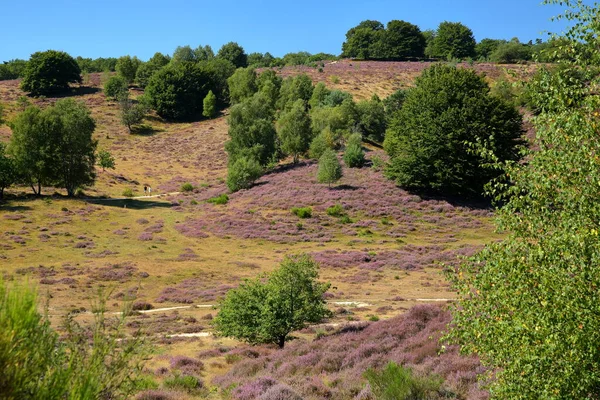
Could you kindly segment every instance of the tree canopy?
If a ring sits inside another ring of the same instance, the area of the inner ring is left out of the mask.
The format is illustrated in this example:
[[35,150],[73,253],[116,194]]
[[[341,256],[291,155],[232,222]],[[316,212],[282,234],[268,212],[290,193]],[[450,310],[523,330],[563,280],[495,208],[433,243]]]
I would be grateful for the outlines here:
[[35,96],[52,94],[67,90],[70,83],[81,83],[81,70],[75,59],[65,52],[52,50],[41,52],[37,52],[32,54],[23,73],[23,78],[21,82],[21,88]]
[[489,94],[489,87],[483,77],[471,70],[442,65],[436,65],[428,69],[417,79],[415,88],[409,90],[402,107],[393,117],[383,145],[391,158],[390,164],[386,171],[386,175],[405,188],[435,191],[446,194],[481,195],[485,184],[498,175],[499,171],[492,168],[484,168],[491,157],[506,161],[519,159],[522,130],[522,118],[518,111],[510,104]]
[[243,67],[247,67],[248,65],[247,55],[242,47],[238,44],[234,42],[229,42],[222,46],[217,54],[217,57],[230,61],[237,68]]
[[476,42],[472,30],[461,23],[457,22],[451,22],[445,21],[439,25],[432,43],[432,56],[445,59],[462,59],[470,57],[475,57],[476,53],[475,50]]

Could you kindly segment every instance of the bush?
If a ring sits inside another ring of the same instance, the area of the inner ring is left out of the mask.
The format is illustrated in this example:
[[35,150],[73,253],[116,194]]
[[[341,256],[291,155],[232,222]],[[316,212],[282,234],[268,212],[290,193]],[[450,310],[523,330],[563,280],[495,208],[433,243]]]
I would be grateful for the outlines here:
[[125,79],[128,84],[134,82],[138,68],[141,64],[141,61],[137,57],[123,56],[118,59],[115,68],[119,75]]
[[203,116],[204,116],[210,119],[215,117],[217,114],[217,99],[215,95],[213,93],[211,89],[206,96],[203,101]]
[[221,195],[208,199],[207,202],[210,203],[214,204],[221,205],[227,204],[229,200],[229,196],[226,194],[221,194]]
[[297,208],[299,207],[295,207],[291,209],[292,214],[296,215],[297,216],[302,219],[311,218],[312,216],[312,208],[310,207],[303,207]]
[[387,132],[384,146],[391,159],[385,174],[405,188],[439,192],[448,195],[465,195],[482,196],[484,185],[502,173],[498,169],[485,167],[492,161],[519,160],[522,130],[522,117],[514,107],[505,101],[490,95],[488,86],[484,78],[471,70],[442,65],[437,65],[426,70],[416,81],[416,86],[408,92],[403,108],[396,113]]
[[21,82],[21,89],[35,96],[52,94],[67,90],[70,83],[81,83],[81,71],[78,64],[67,52],[50,50],[42,52],[37,52],[32,54],[23,74],[23,78]]
[[263,173],[263,169],[255,158],[246,156],[242,156],[235,161],[228,169],[227,184],[228,188],[233,192],[243,189],[249,188]]
[[364,373],[367,380],[376,399],[385,400],[401,400],[424,399],[432,398],[433,395],[440,394],[442,382],[442,378],[430,377],[415,377],[410,369],[400,366],[393,362],[389,362],[383,370],[379,371],[370,368]]
[[343,206],[339,204],[337,204],[328,208],[327,207],[326,213],[330,216],[337,217],[341,217],[346,214],[345,213]]
[[247,67],[248,63],[247,59],[247,55],[244,50],[240,45],[235,42],[230,42],[223,45],[218,52],[216,57],[226,60],[230,62],[237,68],[242,68]]
[[362,136],[359,134],[354,134],[349,137],[347,144],[343,157],[345,163],[348,167],[353,168],[359,168],[363,166],[365,161],[365,154],[362,148]]
[[123,196],[126,197],[130,197],[128,198],[134,197],[134,193],[132,189],[130,188],[126,188],[122,193]]
[[109,78],[104,85],[104,92],[106,97],[114,100],[118,100],[125,96],[128,92],[128,85],[126,79],[118,75],[116,75]]
[[320,159],[324,152],[329,149],[332,150],[337,147],[339,136],[335,134],[328,128],[327,128],[316,136],[315,136],[310,145],[309,150],[309,157],[312,159]]
[[238,68],[233,75],[227,79],[229,90],[231,104],[237,104],[251,97],[258,91],[256,71],[250,67],[248,68]]
[[181,192],[190,192],[194,190],[194,186],[190,183],[189,182],[182,184],[182,185],[180,189]]
[[194,376],[190,375],[176,375],[168,378],[163,381],[163,386],[168,389],[181,390],[192,394],[203,387],[202,381],[198,378]]

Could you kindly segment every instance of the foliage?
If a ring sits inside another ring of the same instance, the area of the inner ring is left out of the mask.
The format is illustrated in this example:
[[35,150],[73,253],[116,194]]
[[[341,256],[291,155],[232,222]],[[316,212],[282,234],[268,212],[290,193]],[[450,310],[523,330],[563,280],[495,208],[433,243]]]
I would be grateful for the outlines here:
[[275,151],[275,145],[276,131],[273,123],[274,115],[274,110],[269,106],[269,101],[264,93],[259,92],[242,103],[234,105],[231,109],[228,120],[230,141],[226,143],[225,148],[229,155],[230,164],[242,155],[252,154],[255,159],[263,166],[267,164],[272,157]]
[[312,216],[312,208],[310,207],[293,207],[291,210],[292,213],[302,219],[309,218],[313,217]]
[[229,165],[227,179],[227,187],[233,192],[251,187],[254,183],[263,173],[263,169],[258,161],[253,156],[245,155],[237,158]]
[[358,130],[367,138],[379,143],[383,142],[386,128],[386,122],[384,105],[376,94],[371,99],[359,102],[356,107],[358,112],[359,118],[357,125]]
[[277,131],[281,149],[284,153],[293,155],[293,162],[296,163],[299,156],[308,150],[312,136],[310,124],[310,118],[306,110],[306,104],[304,100],[298,98],[289,110],[281,113],[277,122]]
[[506,43],[506,40],[499,40],[495,39],[485,38],[480,41],[480,42],[476,44],[475,49],[476,57],[480,60],[484,61],[489,59],[491,55],[495,52],[498,47]]
[[258,90],[257,83],[257,78],[256,71],[252,68],[238,68],[232,76],[227,79],[231,104],[237,104],[248,98],[252,97]]
[[204,116],[210,119],[210,118],[214,118],[217,114],[217,99],[212,90],[209,90],[208,94],[206,96],[203,101],[203,116]]
[[[490,244],[480,253],[449,276],[459,292],[459,301],[453,309],[454,325],[450,338],[462,344],[465,351],[478,353],[486,365],[497,374],[490,387],[493,398],[513,398],[580,399],[596,397],[600,386],[600,350],[597,345],[600,338],[598,261],[600,257],[598,213],[600,180],[598,129],[598,96],[595,90],[597,78],[577,91],[578,106],[572,107],[568,100],[575,89],[547,75],[540,79],[548,104],[534,120],[536,131],[535,149],[528,155],[526,164],[514,164],[507,168],[508,185],[495,187],[505,204],[499,211],[499,227],[509,234],[502,242]],[[564,16],[572,25],[565,34],[570,43],[557,52],[565,69],[577,71],[596,64],[600,56],[597,45],[597,7],[569,1]],[[546,1],[555,5],[559,1]]]
[[310,145],[309,150],[309,158],[318,160],[323,154],[327,149],[335,149],[339,147],[339,142],[341,135],[332,132],[330,128],[326,127],[319,134],[315,136]]
[[351,168],[359,168],[363,166],[365,161],[365,154],[362,148],[362,136],[358,133],[357,133],[350,136],[343,157],[343,159],[346,165]]
[[70,99],[61,99],[53,106],[42,111],[33,105],[16,117],[11,126],[13,132],[9,149],[14,157],[16,167],[25,183],[30,184],[35,194],[40,194],[42,185],[58,185],[65,188],[69,196],[73,196],[77,187],[93,184],[95,180],[95,165],[96,159],[95,150],[98,142],[92,138],[92,134],[95,129],[95,123],[87,107],[83,104]]
[[97,153],[98,164],[102,169],[103,171],[107,169],[115,169],[115,160],[111,153],[104,149],[102,149]]
[[189,63],[177,63],[170,64],[156,72],[150,79],[145,92],[149,99],[151,105],[160,116],[168,119],[179,120],[196,118],[202,115],[203,101],[214,82],[210,73],[200,65]]
[[131,198],[134,197],[134,193],[132,189],[131,188],[127,188],[123,190],[122,195],[125,197]]
[[327,149],[322,155],[319,159],[318,168],[317,179],[319,183],[327,183],[331,188],[331,184],[337,182],[342,176],[342,168],[337,157],[337,155],[332,149]]
[[125,78],[119,75],[116,75],[109,78],[104,85],[104,92],[106,97],[114,100],[118,100],[125,96],[127,96],[128,92],[128,84]]
[[393,362],[389,362],[383,369],[379,371],[372,368],[368,369],[365,374],[371,388],[371,391],[377,400],[411,400],[428,399],[439,392],[443,381],[439,378],[433,377],[421,377],[415,376],[410,368],[404,367]]
[[6,152],[6,145],[0,141],[0,199],[4,198],[3,197],[4,189],[8,188],[17,181],[17,172],[14,161],[10,158]]
[[232,63],[224,59],[212,58],[206,61],[201,61],[197,63],[197,67],[209,77],[209,90],[212,90],[217,98],[217,106],[220,108],[226,107],[229,103],[229,92],[227,80],[230,76],[232,76],[236,69]]
[[441,65],[436,65],[424,71],[416,81],[416,87],[409,91],[402,109],[396,113],[386,134],[384,146],[391,159],[386,171],[387,176],[406,188],[431,190],[446,194],[481,195],[485,184],[502,172],[492,167],[485,167],[493,160],[519,160],[522,129],[522,118],[514,107],[502,100],[489,95],[489,87],[483,78],[471,70]]
[[145,354],[139,339],[121,339],[125,319],[119,319],[112,323],[105,319],[103,300],[99,302],[93,325],[89,328],[84,328],[75,323],[71,317],[67,317],[64,327],[67,333],[64,340],[59,339],[58,335],[52,328],[49,321],[38,313],[38,295],[33,287],[0,282],[0,370],[0,391],[5,398],[75,399],[90,398],[107,398],[124,399],[131,395],[141,370],[141,363]]
[[229,196],[226,194],[224,193],[220,195],[209,199],[206,201],[209,203],[220,205],[222,205],[227,204],[229,200]]
[[197,61],[196,59],[196,55],[192,49],[188,44],[184,46],[179,46],[175,49],[171,59],[172,63],[189,62],[193,62]]
[[118,58],[115,68],[118,74],[126,80],[128,84],[132,83],[135,79],[138,68],[141,64],[141,61],[136,57],[126,56]]
[[146,62],[140,64],[136,71],[135,80],[141,88],[145,88],[147,85],[151,76],[157,71],[168,64],[169,64],[170,60],[170,56],[166,56],[159,52],[157,52]]
[[234,42],[230,42],[223,45],[220,49],[217,54],[217,58],[224,59],[229,61],[237,68],[244,68],[248,66],[247,56],[243,48],[238,44]]
[[191,375],[175,375],[164,380],[163,386],[168,389],[175,389],[184,391],[193,394],[203,387],[203,383],[198,377]]
[[[526,103],[533,113],[537,114],[542,113],[552,113],[567,109],[577,109],[581,107],[585,98],[584,88],[588,86],[596,73],[594,68],[572,68],[565,64],[559,65],[552,67],[541,67],[532,78],[526,83],[524,97]],[[556,96],[556,90],[566,94],[564,96]]]
[[101,72],[114,72],[116,67],[117,59],[112,57],[106,58],[101,57],[96,59],[86,58],[79,56],[75,59],[80,68],[82,72],[88,73]]
[[16,79],[23,76],[27,65],[27,61],[19,59],[15,59],[3,62],[0,66],[0,81],[5,80]]
[[119,102],[121,115],[121,121],[123,125],[127,127],[131,134],[133,126],[141,123],[146,115],[148,111],[146,104],[142,101],[135,102],[131,99],[127,97],[122,97]]
[[283,349],[288,335],[293,331],[304,328],[307,323],[317,323],[331,314],[325,306],[323,295],[331,285],[318,282],[318,265],[307,255],[292,257],[286,257],[278,268],[266,278],[266,282],[259,278],[252,280],[247,280],[236,289],[230,290],[221,304],[220,310],[214,321],[215,327],[220,334],[237,338],[253,344],[260,343],[276,343]]
[[407,91],[403,89],[400,89],[395,92],[383,100],[383,103],[386,121],[389,122],[394,114],[401,109],[403,104],[406,97]]
[[81,83],[81,70],[75,60],[68,54],[64,52],[52,50],[41,52],[37,52],[32,54],[23,73],[23,78],[21,82],[21,89],[35,96],[52,94],[64,91],[69,89],[69,83]]
[[258,90],[265,95],[268,100],[270,107],[275,110],[278,99],[279,99],[281,86],[283,81],[273,70],[266,70],[259,75],[257,81]]
[[385,28],[381,22],[372,20],[365,20],[355,27],[351,28],[346,34],[346,40],[342,46],[342,56],[345,57],[361,59],[368,59],[379,58],[381,45],[384,35]]
[[190,192],[194,190],[194,186],[191,183],[187,182],[183,184],[182,185],[180,189],[183,192]]
[[327,208],[326,211],[327,215],[335,217],[341,217],[346,214],[345,213],[343,206],[339,204],[334,204],[336,205]]
[[532,52],[531,46],[520,43],[517,39],[509,42],[501,44],[491,53],[489,57],[491,62],[505,64],[531,60]]
[[464,59],[470,57],[476,56],[475,50],[476,42],[474,38],[473,33],[468,27],[458,22],[455,23],[446,21],[441,23],[438,28],[432,44],[432,55],[439,58],[451,60],[454,59]]
[[280,89],[280,97],[277,103],[277,105],[280,110],[284,110],[289,108],[299,99],[303,100],[308,104],[313,92],[313,86],[312,81],[308,75],[304,74],[302,74],[295,76],[286,78],[283,82]]

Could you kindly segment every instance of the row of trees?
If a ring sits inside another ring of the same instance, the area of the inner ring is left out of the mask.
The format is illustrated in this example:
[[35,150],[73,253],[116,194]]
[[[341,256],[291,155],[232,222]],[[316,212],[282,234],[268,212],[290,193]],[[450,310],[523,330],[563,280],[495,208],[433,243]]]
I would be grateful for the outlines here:
[[516,37],[510,41],[489,39],[484,39],[477,44],[472,31],[464,24],[456,22],[441,22],[436,31],[430,30],[422,32],[419,27],[406,21],[392,20],[385,27],[380,21],[366,20],[351,29],[346,33],[346,40],[342,46],[342,56],[360,59],[373,59],[386,60],[432,58],[447,60],[468,58],[501,63],[511,63],[531,60],[535,54],[540,61],[546,61],[549,56],[541,53],[551,45],[538,40],[534,43],[521,44]]
[[65,188],[69,196],[74,196],[77,189],[95,183],[96,148],[98,142],[91,137],[95,129],[95,122],[85,104],[70,99],[63,99],[42,110],[35,106],[30,106],[14,118],[10,125],[13,131],[9,145],[0,144],[0,198],[5,188],[17,183],[30,186],[36,195],[40,195],[43,186],[52,186]]
[[[314,86],[308,75],[300,75],[282,80],[274,71],[268,70],[258,76],[253,68],[237,70],[228,80],[230,97],[232,104],[229,119],[229,135],[231,140],[226,144],[229,160],[228,184],[231,191],[249,187],[261,174],[265,167],[288,155],[297,163],[300,156],[307,154],[310,158],[318,159],[329,149],[334,150],[348,144],[348,138],[354,133],[382,143],[386,127],[386,118],[384,102],[374,95],[372,99],[355,103],[350,94],[337,90],[330,90],[322,82]],[[357,149],[356,138],[352,150],[360,158],[362,151],[359,138]],[[352,166],[360,166],[363,162],[351,162]]]

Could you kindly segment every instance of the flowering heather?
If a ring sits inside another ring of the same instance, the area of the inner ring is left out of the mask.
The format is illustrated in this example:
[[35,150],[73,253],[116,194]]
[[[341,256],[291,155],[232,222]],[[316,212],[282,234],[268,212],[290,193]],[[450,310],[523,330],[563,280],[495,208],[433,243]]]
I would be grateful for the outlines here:
[[[233,236],[241,238],[253,238],[285,243],[304,241],[319,242],[328,242],[341,233],[353,236],[379,234],[394,238],[404,237],[409,233],[451,234],[457,229],[482,227],[481,218],[491,216],[491,211],[471,209],[453,205],[443,200],[426,200],[402,190],[380,173],[369,168],[355,169],[345,169],[344,176],[337,187],[329,188],[316,182],[316,163],[308,161],[294,167],[284,166],[262,177],[253,188],[232,194],[226,208],[201,203],[196,209],[202,214],[197,218],[191,218],[175,226],[182,234],[192,237],[203,237],[208,233],[221,237]],[[327,214],[326,210],[336,204],[340,204],[354,223],[344,225],[340,219]],[[300,220],[288,210],[298,207],[309,207],[313,209],[312,218]]]
[[123,263],[111,264],[96,269],[92,272],[91,277],[97,280],[104,281],[116,281],[125,282],[131,278],[138,270],[132,263],[127,262]]
[[238,363],[225,375],[215,378],[214,383],[225,389],[237,385],[237,389],[232,392],[233,399],[242,399],[241,395],[250,391],[258,397],[268,390],[256,394],[258,390],[266,386],[264,382],[269,382],[269,388],[279,384],[287,385],[304,398],[311,399],[329,398],[334,399],[354,399],[364,390],[366,383],[362,375],[369,368],[381,368],[390,361],[412,368],[416,374],[437,374],[444,379],[444,388],[462,398],[484,400],[489,396],[478,387],[477,374],[484,372],[477,358],[460,356],[456,346],[449,346],[442,352],[438,340],[450,319],[449,313],[440,305],[419,305],[409,310],[406,314],[383,321],[358,326],[351,329],[340,329],[335,333],[310,341],[295,340],[282,350],[269,349],[269,354],[244,359]]

